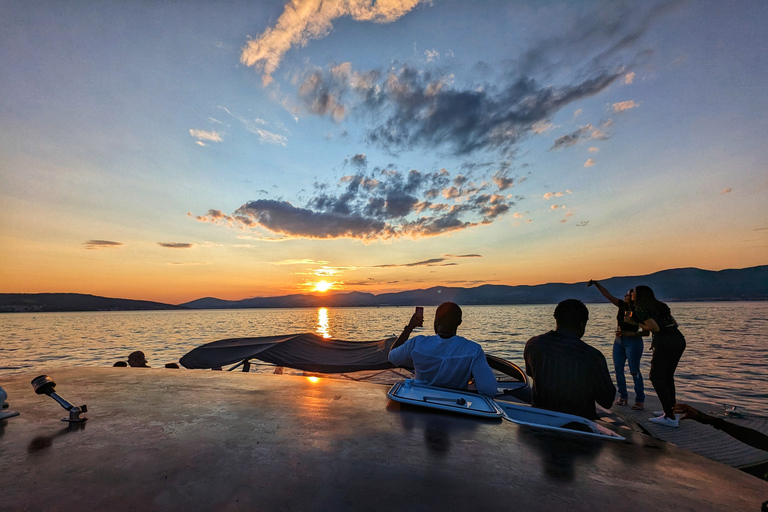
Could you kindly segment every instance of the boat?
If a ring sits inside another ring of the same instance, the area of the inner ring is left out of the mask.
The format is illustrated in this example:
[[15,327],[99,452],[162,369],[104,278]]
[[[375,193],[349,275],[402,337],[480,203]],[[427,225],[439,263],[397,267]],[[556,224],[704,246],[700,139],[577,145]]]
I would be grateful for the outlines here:
[[[350,510],[440,510],[517,509],[529,511],[574,510],[611,510],[646,511],[663,503],[676,510],[757,511],[768,496],[768,482],[639,433],[627,432],[625,442],[564,435],[515,423],[402,404],[387,398],[388,385],[339,379],[257,373],[141,368],[53,368],[33,387],[30,382],[39,375],[14,375],[1,379],[11,407],[20,415],[0,421],[0,465],[3,475],[0,508],[5,511],[38,510]],[[64,402],[72,407],[62,422]],[[61,402],[50,396],[54,383]],[[78,409],[78,422],[72,420],[72,409]]]

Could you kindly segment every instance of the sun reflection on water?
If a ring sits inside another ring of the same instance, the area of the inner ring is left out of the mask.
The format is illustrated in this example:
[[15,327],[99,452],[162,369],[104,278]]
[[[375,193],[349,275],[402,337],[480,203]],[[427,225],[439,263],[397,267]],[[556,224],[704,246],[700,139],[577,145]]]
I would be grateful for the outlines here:
[[329,327],[329,321],[328,312],[327,308],[318,308],[318,321],[317,332],[322,335],[323,338],[331,338]]

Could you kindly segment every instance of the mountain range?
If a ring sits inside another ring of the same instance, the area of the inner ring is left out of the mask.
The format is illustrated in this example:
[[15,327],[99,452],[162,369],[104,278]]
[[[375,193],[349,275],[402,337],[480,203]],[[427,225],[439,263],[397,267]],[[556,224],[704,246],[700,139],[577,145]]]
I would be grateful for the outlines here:
[[[296,294],[273,297],[257,297],[234,301],[208,297],[176,305],[148,301],[108,298],[74,293],[0,294],[0,312],[139,310],[329,307],[414,306],[433,306],[449,300],[462,305],[555,304],[567,298],[574,298],[587,302],[601,302],[605,300],[596,288],[587,288],[586,282],[574,283],[552,283],[528,286],[486,285],[470,288],[440,286],[394,293],[376,294],[357,292],[343,292],[319,294]],[[628,289],[641,284],[650,286],[661,301],[698,301],[768,300],[768,264],[749,268],[711,271],[692,268],[670,269],[647,275],[616,277],[601,280],[601,284],[617,297],[621,297]]]

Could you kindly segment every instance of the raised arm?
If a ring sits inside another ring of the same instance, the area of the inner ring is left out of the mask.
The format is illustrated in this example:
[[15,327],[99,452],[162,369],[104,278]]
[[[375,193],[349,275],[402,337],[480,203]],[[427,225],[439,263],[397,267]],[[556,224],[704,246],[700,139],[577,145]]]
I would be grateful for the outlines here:
[[414,328],[420,325],[421,318],[414,314],[411,318],[409,322],[405,327],[401,334],[395,342],[390,348],[390,352],[394,349],[400,346],[405,343],[408,339]]
[[616,298],[601,285],[598,281],[594,280],[590,280],[588,283],[588,287],[594,285],[601,293],[601,294],[616,306],[619,306],[620,299]]

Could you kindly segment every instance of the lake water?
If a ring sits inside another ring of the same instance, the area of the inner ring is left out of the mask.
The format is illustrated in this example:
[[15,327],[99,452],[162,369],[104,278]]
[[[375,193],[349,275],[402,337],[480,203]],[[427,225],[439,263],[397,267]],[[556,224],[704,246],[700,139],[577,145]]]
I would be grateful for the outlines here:
[[[328,337],[357,341],[376,340],[400,333],[412,314],[412,308],[383,307],[379,308],[326,308],[60,313],[13,313],[0,315],[0,385],[4,376],[21,373],[54,375],[56,369],[67,366],[111,366],[116,360],[126,360],[129,352],[143,349],[151,366],[161,367],[166,363],[176,361],[188,351],[204,343],[224,338],[315,332]],[[671,303],[670,307],[688,343],[677,372],[678,399],[738,405],[753,413],[768,416],[768,302],[719,302],[715,303]],[[488,353],[505,358],[523,367],[523,349],[528,338],[554,328],[553,305],[517,305],[513,306],[466,306],[459,334],[479,342]],[[589,304],[590,319],[584,340],[602,351],[613,373],[612,350],[616,307],[606,304]],[[652,389],[647,379],[651,355],[648,340],[641,367],[647,389]],[[431,325],[435,308],[426,307],[425,324]],[[625,369],[631,397],[633,392],[631,378]]]

